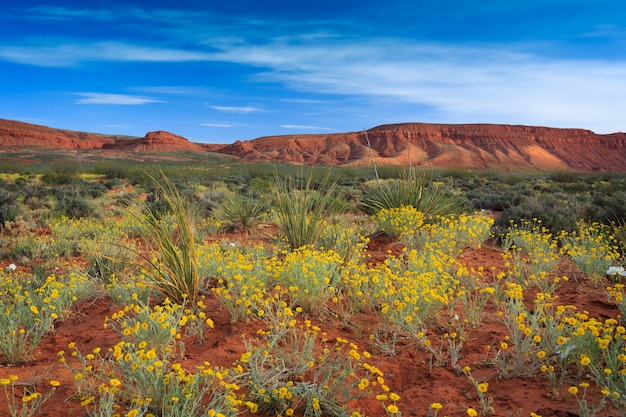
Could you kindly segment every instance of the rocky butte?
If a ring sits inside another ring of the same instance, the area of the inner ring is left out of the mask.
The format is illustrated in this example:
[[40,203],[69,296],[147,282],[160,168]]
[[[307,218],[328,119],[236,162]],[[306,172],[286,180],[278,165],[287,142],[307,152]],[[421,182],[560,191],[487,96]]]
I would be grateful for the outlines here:
[[603,135],[582,129],[567,129],[513,125],[477,124],[439,124],[406,123],[380,126],[362,132],[279,136],[266,137],[225,145],[213,151],[234,155],[249,161],[288,161],[342,166],[372,164],[368,139],[376,164],[406,165],[475,169],[539,170],[547,171],[572,169],[582,171],[626,171],[626,133]]
[[272,136],[222,145],[193,143],[182,137],[164,131],[150,132],[143,138],[137,138],[77,132],[0,119],[0,148],[7,150],[24,148],[87,149],[106,151],[112,150],[137,154],[149,152],[215,152],[234,156],[244,161],[260,161],[282,163],[300,163],[336,166],[355,166],[372,164],[372,155],[377,164],[475,169],[522,170],[554,171],[559,170],[626,172],[626,133],[598,134],[588,130],[511,125],[481,124],[442,124],[408,123],[378,126],[366,131],[345,133]]
[[186,138],[163,131],[157,131],[155,132],[148,132],[144,138],[133,139],[106,144],[103,145],[103,149],[111,149],[138,152],[202,152],[206,151],[200,145],[190,142]]

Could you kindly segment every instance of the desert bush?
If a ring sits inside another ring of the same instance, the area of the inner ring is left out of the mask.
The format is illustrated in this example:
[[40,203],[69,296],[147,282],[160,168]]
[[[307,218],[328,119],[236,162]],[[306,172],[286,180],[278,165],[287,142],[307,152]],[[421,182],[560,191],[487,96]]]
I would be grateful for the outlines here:
[[342,259],[337,252],[312,250],[304,246],[285,255],[285,259],[277,265],[275,274],[278,283],[290,289],[290,296],[295,304],[300,307],[306,312],[319,316],[326,308],[327,302],[335,296],[337,291],[336,287],[341,282],[341,270]]
[[362,209],[368,213],[376,213],[382,209],[390,209],[411,206],[428,216],[440,215],[457,214],[462,211],[462,203],[458,196],[454,196],[439,184],[432,183],[426,173],[414,173],[399,179],[367,184],[364,188],[363,197],[361,204]]
[[621,252],[622,256],[626,256],[626,220],[620,219],[621,220],[614,221],[609,224],[612,230],[613,235],[617,243],[619,251]]
[[339,254],[342,257],[344,265],[351,261],[359,263],[364,255],[363,251],[369,240],[366,236],[372,232],[371,227],[368,223],[365,217],[346,218],[345,216],[337,216],[328,220],[326,227],[324,227],[318,241],[319,247],[323,250],[331,250]]
[[161,199],[167,204],[175,222],[175,229],[172,231],[171,225],[166,222],[143,200],[136,201],[140,211],[129,210],[129,214],[134,217],[147,235],[148,254],[140,256],[151,266],[145,272],[147,278],[158,292],[175,303],[182,304],[186,302],[194,303],[198,300],[200,280],[197,269],[194,230],[188,203],[183,199],[177,188],[167,177],[163,176],[163,183],[151,178],[159,190]]
[[0,310],[4,312],[0,317],[0,351],[4,356],[5,361],[10,364],[26,363],[33,360],[35,351],[43,336],[53,328],[54,321],[67,315],[71,304],[78,298],[85,296],[93,289],[87,279],[75,274],[66,277],[49,276],[43,284],[36,282],[27,274],[23,274],[18,270],[10,272],[0,271]]
[[71,183],[75,178],[71,175],[66,174],[50,173],[46,173],[41,176],[41,180],[43,184],[52,185],[67,185]]
[[426,219],[425,214],[412,206],[404,206],[395,208],[384,208],[378,211],[374,217],[375,222],[380,230],[392,238],[405,237],[417,233]]
[[[30,417],[41,414],[44,403],[49,400],[54,393],[56,389],[60,385],[59,381],[54,380],[50,380],[48,390],[44,393],[40,392],[35,385],[23,382],[17,382],[20,376],[16,375],[10,375],[9,378],[1,378],[0,383],[3,387],[6,399],[9,413],[12,417]],[[21,388],[15,388],[21,385],[28,385]]]
[[92,216],[95,212],[94,207],[87,201],[83,198],[79,196],[73,196],[69,195],[57,201],[56,205],[56,209],[64,215],[73,218],[79,218]]
[[596,192],[592,198],[592,202],[594,206],[595,210],[593,214],[587,220],[605,223],[609,223],[613,221],[621,221],[626,218],[626,191],[608,191],[605,193],[600,193]]
[[[383,371],[367,363],[370,354],[366,351],[360,352],[357,345],[339,337],[334,340],[325,341],[321,348],[318,341],[321,330],[306,320],[303,324],[289,312],[282,316],[287,318],[271,328],[258,339],[253,339],[246,342],[246,352],[239,358],[239,367],[243,370],[241,378],[248,389],[247,398],[257,405],[260,413],[270,415],[299,415],[319,417],[323,415],[337,417],[360,416],[360,412],[350,409],[350,404],[354,404],[354,400],[368,396],[377,398],[384,403],[383,396],[386,400],[388,395],[376,396],[390,390],[385,384]],[[395,412],[388,415],[400,415],[394,401],[400,398],[394,393],[390,393],[394,406],[387,409]]]
[[16,199],[16,195],[5,190],[0,187],[0,229],[4,228],[7,222],[15,220],[20,213],[20,210],[17,203]]
[[82,181],[81,183],[80,194],[87,197],[94,199],[98,198],[105,194],[108,190],[107,186],[101,182],[97,181],[93,182]]
[[85,258],[89,263],[86,271],[90,276],[99,280],[105,285],[110,284],[122,271],[126,270],[132,265],[136,263],[139,251],[139,247],[125,235],[110,236],[111,242],[104,239],[81,239],[81,245],[83,248],[83,254]]
[[228,229],[236,231],[243,231],[247,233],[251,232],[262,220],[268,210],[268,205],[262,200],[258,198],[252,198],[239,193],[234,193],[226,196],[219,204],[218,208],[215,213],[215,216],[222,221],[223,226]]
[[608,268],[613,265],[616,265],[620,258],[616,239],[610,226],[597,223],[586,224],[585,222],[580,221],[576,223],[577,230],[570,233],[561,235],[562,251],[567,254],[584,273],[586,278],[595,283],[599,283],[605,275]]
[[103,356],[99,347],[84,356],[73,343],[69,344],[71,355],[79,360],[79,367],[65,360],[65,351],[59,352],[60,361],[65,364],[74,377],[77,395],[89,416],[107,416],[118,415],[114,412],[121,404],[128,409],[127,416],[140,416],[157,415],[164,417],[193,416],[207,415],[212,416],[237,417],[242,401],[237,399],[236,391],[239,387],[231,382],[225,370],[210,367],[208,363],[196,367],[195,372],[188,371],[179,363],[170,362],[170,354],[160,354],[154,349],[146,349],[146,343],[120,342],[111,349],[109,355]]
[[115,179],[128,178],[128,166],[123,163],[114,163],[110,161],[106,161],[108,162],[96,163],[93,168],[95,173],[101,175],[105,176],[108,180]]
[[[334,194],[338,183],[331,180],[329,171],[316,190],[313,185],[313,177],[311,173],[305,177],[290,177],[283,179],[275,176],[275,196],[274,203],[280,228],[290,247],[294,249],[309,245],[315,245],[324,225],[325,220],[330,217],[333,213],[337,198]],[[303,182],[300,187],[298,181]]]
[[555,171],[550,174],[548,178],[553,181],[559,183],[575,183],[580,181],[582,174],[574,171]]
[[507,229],[511,222],[521,224],[526,220],[541,219],[544,227],[551,232],[556,234],[563,230],[571,231],[575,227],[576,221],[585,217],[586,207],[574,199],[559,199],[553,195],[545,194],[533,195],[522,200],[518,205],[510,207],[503,211],[496,221],[495,227],[501,232]]

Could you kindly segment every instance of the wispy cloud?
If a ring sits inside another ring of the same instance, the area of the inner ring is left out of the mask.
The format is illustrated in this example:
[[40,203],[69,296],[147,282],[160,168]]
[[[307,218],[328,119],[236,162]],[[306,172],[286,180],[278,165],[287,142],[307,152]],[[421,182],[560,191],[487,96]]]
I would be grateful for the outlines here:
[[243,114],[257,112],[262,111],[262,109],[257,107],[249,106],[208,106],[211,108],[218,111],[222,112],[235,113],[239,113]]
[[230,128],[234,126],[233,124],[223,123],[201,123],[200,126],[209,127],[226,128]]
[[309,125],[302,125],[282,124],[284,125],[280,125],[280,127],[285,129],[302,130],[314,130],[331,131],[335,129],[324,127],[315,126]]
[[63,20],[82,19],[86,18],[94,20],[103,20],[108,21],[115,20],[116,16],[114,10],[87,8],[69,8],[65,7],[40,5],[28,9],[28,13],[27,18],[37,20],[47,19],[48,20]]
[[299,98],[284,98],[286,99],[281,99],[281,101],[286,102],[300,104],[329,104],[333,102],[330,100],[313,99]]
[[620,109],[626,108],[626,62],[554,58],[527,52],[523,46],[486,45],[420,44],[399,39],[369,40],[365,42],[336,42],[332,45],[306,45],[281,42],[264,45],[234,45],[218,54],[220,59],[263,68],[256,76],[257,81],[281,83],[297,91],[367,97],[372,101],[398,102],[430,108],[443,121],[477,121],[543,124],[554,126],[587,126],[597,131],[613,131],[624,124]]
[[95,104],[118,105],[141,105],[151,103],[162,102],[159,100],[130,95],[115,94],[97,93],[86,92],[84,93],[76,93],[76,95],[83,97],[75,102],[78,104]]
[[[309,21],[282,33],[288,23],[273,25],[268,20],[235,18],[222,20],[207,13],[196,16],[188,11],[131,7],[112,11],[45,7],[31,9],[36,17],[54,19],[92,19],[101,21],[132,18],[140,21],[149,34],[168,42],[145,44],[128,39],[85,42],[78,39],[61,39],[44,44],[29,38],[19,43],[0,45],[0,60],[45,67],[73,67],[92,62],[138,62],[153,63],[222,62],[237,64],[249,72],[248,82],[281,85],[288,89],[287,95],[300,98],[284,98],[285,102],[319,105],[332,109],[334,101],[318,99],[322,95],[352,97],[355,109],[362,113],[373,113],[384,104],[404,105],[406,109],[427,109],[429,118],[444,122],[481,122],[535,124],[569,127],[582,126],[602,133],[626,129],[622,111],[626,106],[626,60],[568,58],[548,44],[446,43],[422,42],[407,38],[343,36],[336,28],[321,31]],[[79,104],[143,104],[159,101],[139,96],[83,93]],[[580,36],[626,39],[620,26],[594,26],[589,33]],[[145,94],[193,95],[195,89],[184,87],[146,87]],[[218,112],[248,114],[268,110],[257,106],[215,106],[208,106]],[[281,126],[287,129],[328,129],[320,127],[294,124]],[[423,116],[417,111],[414,117],[419,120]],[[161,37],[166,29],[169,38]],[[165,26],[154,22],[169,22]]]
[[192,62],[207,61],[212,59],[211,54],[183,49],[159,48],[128,43],[110,42],[86,43],[77,41],[50,46],[46,45],[0,46],[0,59],[7,61],[43,67],[72,67],[85,62],[96,61],[123,62]]
[[133,87],[128,90],[162,95],[183,96],[205,96],[211,93],[211,89],[204,87],[176,86],[148,86],[144,87]]
[[119,128],[126,129],[132,127],[127,125],[113,124],[102,124],[100,125],[104,127],[115,128]]

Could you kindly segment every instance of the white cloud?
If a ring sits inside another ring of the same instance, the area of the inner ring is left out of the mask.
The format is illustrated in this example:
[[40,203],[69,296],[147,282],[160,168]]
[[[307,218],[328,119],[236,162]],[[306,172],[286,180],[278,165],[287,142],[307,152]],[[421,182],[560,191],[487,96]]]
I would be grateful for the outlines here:
[[366,97],[370,105],[375,105],[376,101],[403,103],[430,109],[443,122],[458,123],[477,122],[535,124],[559,127],[586,127],[600,133],[626,130],[622,109],[626,108],[626,62],[552,58],[529,53],[518,47],[499,45],[460,45],[418,44],[404,40],[369,40],[365,42],[336,42],[326,45],[317,44],[306,45],[283,42],[264,45],[236,45],[217,54],[219,59],[264,68],[256,76],[257,81],[283,84],[297,91]]
[[120,105],[141,105],[151,103],[160,102],[162,101],[137,96],[116,94],[94,93],[87,92],[85,93],[76,93],[76,95],[83,97],[75,102],[78,104],[97,104]]
[[199,125],[202,126],[209,127],[226,128],[230,128],[234,126],[232,124],[224,123],[203,123]]
[[116,42],[103,42],[88,44],[87,43],[66,43],[50,46],[0,46],[0,59],[23,64],[46,67],[70,67],[78,65],[84,62],[95,61],[124,62],[191,62],[206,61],[212,59],[210,54],[182,49],[160,48]]
[[279,126],[282,127],[280,128],[299,130],[316,130],[331,131],[335,129],[330,128],[307,125],[300,125],[284,124]]
[[[88,62],[228,62],[250,67],[254,73],[248,81],[283,85],[292,91],[287,94],[304,98],[283,100],[298,103],[309,103],[327,107],[332,112],[333,100],[316,101],[320,94],[351,97],[355,112],[373,114],[384,104],[404,105],[406,109],[419,109],[415,116],[417,120],[427,119],[450,123],[484,122],[491,123],[513,123],[562,127],[585,127],[601,133],[626,130],[623,110],[626,106],[626,61],[568,59],[548,55],[551,45],[426,43],[408,39],[343,37],[336,33],[318,32],[309,24],[310,33],[299,32],[292,26],[291,36],[270,37],[287,26],[272,25],[261,19],[247,22],[236,18],[226,21],[212,18],[208,12],[198,16],[181,11],[121,7],[114,15],[96,8],[92,19],[133,18],[144,23],[167,21],[170,25],[141,26],[154,33],[167,34],[168,45],[196,45],[192,47],[157,47],[128,41],[87,43],[67,39],[51,44],[0,45],[0,60],[47,67],[72,67]],[[132,96],[102,95],[82,98],[80,104],[144,104],[155,100]],[[91,12],[81,9],[42,7],[33,10],[43,17],[66,19],[84,18]],[[254,106],[211,106],[215,111],[247,114],[265,110]],[[587,36],[611,36],[624,39],[618,28],[608,25],[595,27]],[[155,87],[154,94],[193,94],[192,89],[186,91],[175,87]],[[307,92],[317,94],[311,101],[306,96]]]
[[249,106],[208,106],[211,108],[218,111],[232,113],[243,113],[241,114],[257,112],[261,111],[261,109],[257,107]]
[[148,86],[146,87],[134,87],[130,89],[133,91],[137,91],[149,93],[158,94],[180,96],[203,96],[211,94],[211,89],[203,87],[181,86]]
[[106,127],[115,128],[119,128],[126,129],[132,127],[127,125],[111,124],[101,124],[101,126]]

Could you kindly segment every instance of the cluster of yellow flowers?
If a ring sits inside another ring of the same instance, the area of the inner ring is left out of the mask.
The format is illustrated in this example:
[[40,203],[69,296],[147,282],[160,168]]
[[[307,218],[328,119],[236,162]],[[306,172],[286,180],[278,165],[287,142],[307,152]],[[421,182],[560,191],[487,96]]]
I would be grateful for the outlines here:
[[[462,249],[480,246],[490,235],[493,219],[479,214],[428,218],[411,206],[380,211],[374,218],[380,229],[401,238],[407,249],[375,266],[365,263],[365,239],[350,233],[349,226],[323,237],[324,248],[305,247],[288,251],[198,241],[195,254],[199,276],[229,312],[232,321],[255,319],[268,326],[246,344],[246,350],[231,370],[215,369],[208,362],[191,372],[175,361],[186,336],[200,336],[214,326],[201,300],[196,305],[148,304],[151,293],[143,271],[120,269],[106,275],[109,292],[120,307],[104,324],[118,331],[121,341],[104,355],[98,348],[83,356],[72,343],[70,357],[61,351],[58,358],[72,370],[78,395],[86,408],[99,404],[124,404],[127,416],[156,414],[164,410],[186,416],[195,413],[227,417],[236,415],[244,407],[247,411],[291,415],[302,412],[306,415],[345,415],[348,402],[366,395],[376,396],[389,416],[400,416],[399,395],[391,392],[383,372],[370,363],[372,354],[344,338],[326,339],[327,335],[311,321],[328,319],[328,311],[347,315],[359,310],[376,311],[391,336],[411,337],[422,347],[429,348],[428,324],[447,308],[451,314],[459,303],[464,305],[459,322],[479,325],[483,307],[490,301],[497,306],[509,333],[497,350],[497,364],[505,374],[541,375],[538,371],[564,376],[573,369],[584,369],[619,410],[626,408],[626,331],[622,320],[597,320],[571,306],[558,306],[552,292],[568,277],[555,277],[553,273],[562,256],[569,255],[589,277],[620,260],[612,238],[598,225],[580,225],[577,232],[553,237],[537,220],[513,229],[503,238],[510,270],[489,286],[481,271],[467,270],[457,259]],[[37,286],[0,271],[0,307],[9,314],[26,317],[31,321],[10,329],[0,316],[0,328],[8,335],[0,344],[6,358],[6,342],[34,337],[31,328],[49,329],[84,289],[89,281],[78,273],[65,278],[52,276]],[[123,242],[132,253],[141,247],[134,237],[142,235],[131,216],[103,221],[52,219],[53,243],[59,247],[73,239],[85,247],[101,242],[97,253],[86,255],[90,261],[104,266],[107,257],[118,257],[106,242]],[[492,413],[488,383],[474,380],[481,410],[466,409],[469,416]],[[624,306],[624,285],[619,283],[606,290],[617,305]],[[461,343],[462,337],[451,329],[445,336]],[[433,415],[444,405],[434,402],[429,406]],[[575,396],[584,384],[568,389]],[[523,302],[532,293],[532,309]],[[33,393],[23,397],[35,401],[40,395]],[[4,378],[0,385],[11,386],[11,379]],[[360,416],[359,410],[349,410],[353,416]],[[28,357],[20,352],[17,362]],[[21,348],[28,353],[32,343]],[[186,401],[194,396],[202,401]]]

